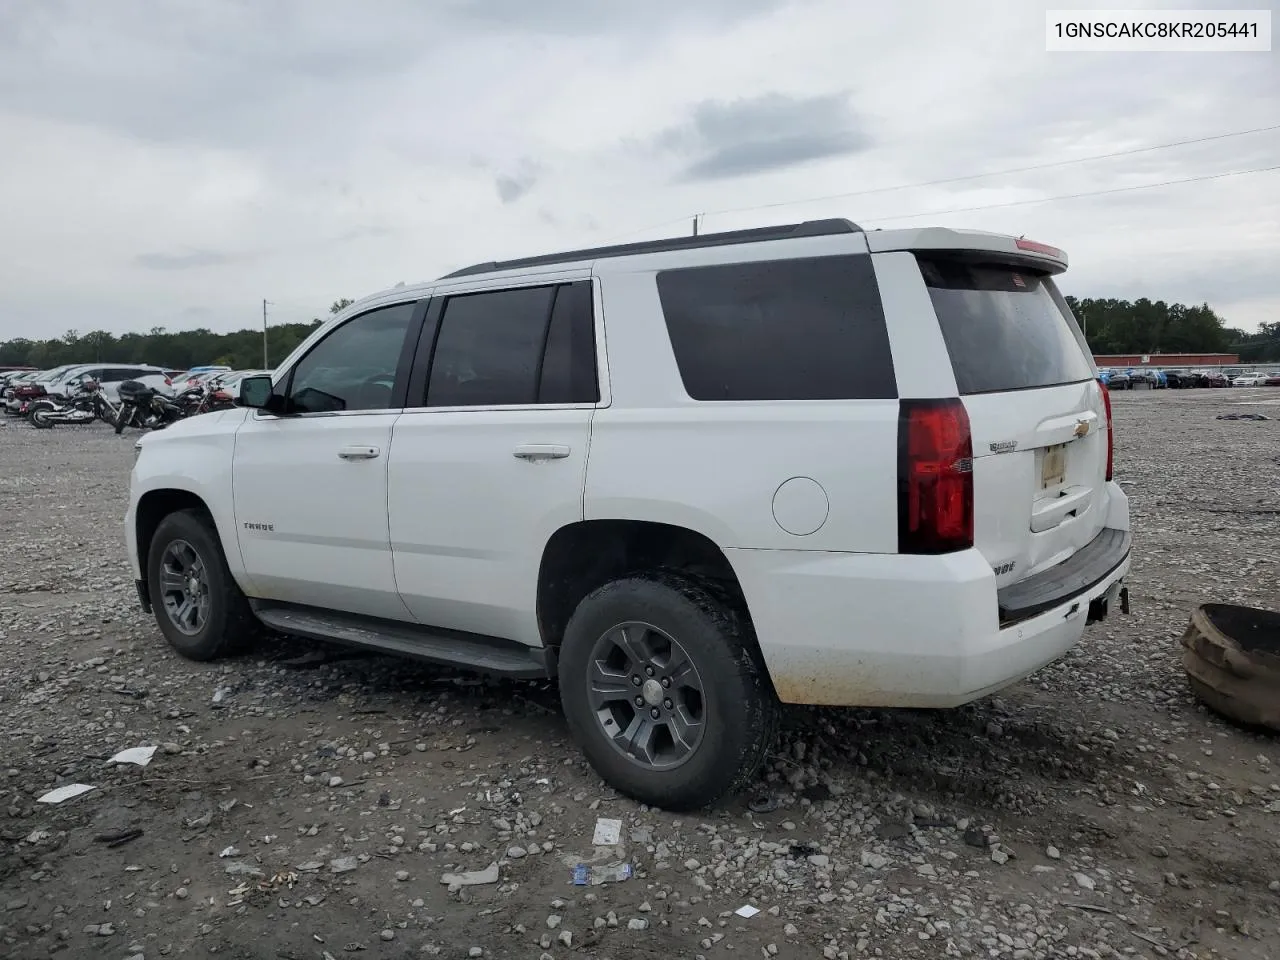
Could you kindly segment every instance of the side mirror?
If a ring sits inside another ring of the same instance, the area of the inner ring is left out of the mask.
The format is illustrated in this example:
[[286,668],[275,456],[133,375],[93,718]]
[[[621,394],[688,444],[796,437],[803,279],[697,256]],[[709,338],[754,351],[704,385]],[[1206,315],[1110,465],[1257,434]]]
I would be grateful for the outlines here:
[[271,409],[273,400],[278,396],[273,394],[272,378],[268,375],[249,376],[241,380],[237,404],[244,407],[265,410],[269,412],[277,412]]

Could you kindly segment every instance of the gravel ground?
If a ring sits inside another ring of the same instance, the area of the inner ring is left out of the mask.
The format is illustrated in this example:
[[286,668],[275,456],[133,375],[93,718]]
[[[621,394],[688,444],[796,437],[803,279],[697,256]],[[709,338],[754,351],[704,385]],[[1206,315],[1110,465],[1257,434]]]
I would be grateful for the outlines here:
[[[1074,653],[998,696],[952,712],[790,709],[768,769],[750,793],[702,816],[676,817],[618,798],[583,766],[547,684],[488,683],[417,664],[273,638],[252,657],[210,666],[180,661],[135,606],[120,534],[133,441],[96,426],[37,432],[12,420],[0,428],[0,722],[9,733],[0,752],[0,956],[146,958],[215,954],[232,958],[585,957],[1280,957],[1280,742],[1227,725],[1189,697],[1176,646],[1194,604],[1215,600],[1280,608],[1280,390],[1118,393],[1118,474],[1132,497],[1136,541],[1131,614],[1095,625]],[[573,864],[630,862],[634,874],[614,883],[574,886]],[[106,763],[115,751],[149,743],[160,748],[146,768]],[[34,802],[46,789],[78,781],[96,789],[55,807]],[[592,846],[598,817],[623,821],[617,847]],[[441,878],[497,864],[494,882],[464,885]],[[1222,412],[1269,412],[1271,422],[1217,421]]]

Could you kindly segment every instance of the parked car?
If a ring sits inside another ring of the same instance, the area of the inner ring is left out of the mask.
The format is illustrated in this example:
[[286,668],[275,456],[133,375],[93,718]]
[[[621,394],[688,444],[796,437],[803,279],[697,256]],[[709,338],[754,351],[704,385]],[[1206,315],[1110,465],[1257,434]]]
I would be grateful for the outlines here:
[[1280,371],[1278,371],[1267,375],[1265,383],[1266,386],[1280,386]]
[[1232,380],[1233,387],[1252,387],[1265,386],[1267,379],[1267,375],[1260,372],[1250,372],[1239,375]]
[[1195,385],[1194,378],[1189,374],[1183,371],[1163,371],[1168,389],[1184,389]]
[[1198,386],[1217,388],[1221,388],[1230,386],[1229,382],[1223,374],[1217,371],[1209,370],[1197,371],[1193,374],[1196,380]]
[[1112,391],[1119,390],[1131,389],[1131,382],[1128,374],[1122,371],[1114,370],[1107,370],[1102,372],[1101,377],[1102,382]]
[[161,381],[165,380],[162,368],[141,364],[110,364],[97,363],[79,365],[66,370],[48,386],[47,392],[53,396],[68,397],[87,381],[95,381],[103,396],[113,403],[119,403],[118,387],[122,382],[147,377],[157,378]]
[[699,808],[749,781],[770,748],[780,703],[948,708],[1010,685],[1074,647],[1088,624],[1127,604],[1129,501],[1112,477],[1111,403],[1053,280],[1067,265],[1061,251],[1025,239],[940,228],[866,232],[841,219],[478,264],[429,283],[397,287],[352,305],[314,331],[274,374],[244,378],[239,409],[186,419],[139,441],[124,532],[139,598],[176,652],[212,661],[242,644],[256,622],[299,637],[344,642],[506,676],[556,678],[571,732],[600,776],[643,803],[678,809]]

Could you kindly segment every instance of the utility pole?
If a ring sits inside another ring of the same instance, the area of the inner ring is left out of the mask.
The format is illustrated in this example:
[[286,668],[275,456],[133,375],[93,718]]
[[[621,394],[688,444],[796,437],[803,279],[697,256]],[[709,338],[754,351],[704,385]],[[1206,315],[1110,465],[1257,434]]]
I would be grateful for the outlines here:
[[263,370],[269,370],[268,351],[268,328],[267,309],[270,302],[264,298],[262,302],[263,318]]
[[699,220],[701,215],[694,215],[692,223],[692,235],[696,238],[699,234]]

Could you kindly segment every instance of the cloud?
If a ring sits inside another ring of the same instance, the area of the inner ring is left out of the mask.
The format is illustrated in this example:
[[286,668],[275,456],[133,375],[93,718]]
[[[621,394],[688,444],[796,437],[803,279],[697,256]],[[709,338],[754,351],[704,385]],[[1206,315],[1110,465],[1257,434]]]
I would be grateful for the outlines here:
[[1280,257],[1280,174],[1262,174],[1071,200],[897,220],[888,218],[1109,189],[1275,164],[1280,131],[1007,175],[848,196],[852,193],[1072,159],[1265,125],[1280,92],[1272,54],[1046,54],[1043,1],[929,0],[866,6],[839,0],[445,0],[374,0],[363,9],[344,0],[4,0],[0,5],[0,269],[0,340],[80,326],[80,315],[113,332],[170,324],[196,304],[219,331],[259,324],[262,298],[274,303],[273,323],[323,316],[332,300],[443,274],[469,263],[685,233],[698,211],[708,232],[835,216],[886,228],[935,224],[1027,235],[1066,248],[1072,264],[1062,283],[1072,294],[1208,302],[1242,328],[1280,315],[1269,266]]
[[537,182],[542,172],[540,165],[528,160],[522,162],[516,172],[497,176],[494,182],[500,200],[505,205],[514,203],[530,192]]
[[771,93],[728,102],[704,101],[695,105],[689,122],[662,132],[656,143],[691,158],[680,174],[687,180],[714,180],[784,170],[810,162],[848,155],[867,149],[873,142],[850,108],[848,97],[841,94],[801,97]]
[[133,262],[138,266],[152,270],[182,270],[221,266],[233,263],[244,257],[205,250],[194,250],[184,253],[175,254],[165,253],[147,253],[136,256]]

